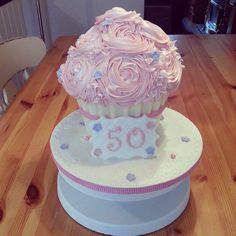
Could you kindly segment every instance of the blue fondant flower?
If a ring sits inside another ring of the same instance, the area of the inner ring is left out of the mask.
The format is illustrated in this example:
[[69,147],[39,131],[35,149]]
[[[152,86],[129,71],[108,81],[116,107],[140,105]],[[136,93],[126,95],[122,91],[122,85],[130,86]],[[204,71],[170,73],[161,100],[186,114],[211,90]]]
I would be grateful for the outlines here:
[[181,141],[184,142],[188,142],[192,139],[188,138],[190,137],[185,136],[181,137]]
[[69,148],[69,145],[64,143],[65,144],[63,144],[59,147],[63,150],[65,150]]
[[102,126],[101,123],[95,123],[93,126],[93,130],[97,132],[100,132],[98,131],[102,130]]
[[58,81],[59,80],[61,80],[62,74],[63,72],[61,68],[59,68],[57,72]]
[[94,151],[94,155],[97,157],[98,157],[102,154],[102,150],[100,148],[96,148]]
[[102,77],[102,72],[100,71],[96,71],[94,74],[94,76],[96,80],[100,80]]
[[150,155],[154,155],[155,152],[155,148],[152,146],[150,146],[145,149],[147,154]]
[[134,174],[130,173],[128,173],[126,177],[126,179],[130,182],[131,182],[136,180],[136,176]]
[[158,60],[160,56],[160,55],[157,51],[153,51],[155,52],[152,52],[150,56],[153,60],[154,61]]

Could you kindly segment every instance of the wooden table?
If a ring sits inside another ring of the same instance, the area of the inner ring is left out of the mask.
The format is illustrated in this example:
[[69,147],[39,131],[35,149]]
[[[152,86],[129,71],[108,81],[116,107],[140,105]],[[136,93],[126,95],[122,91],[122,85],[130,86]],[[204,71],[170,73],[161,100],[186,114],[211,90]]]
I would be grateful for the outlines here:
[[[173,223],[161,230],[149,235],[196,235],[200,236],[219,235],[236,235],[236,35],[224,35],[198,36],[190,35],[186,36],[171,36],[177,40],[177,45],[182,56],[186,67],[184,71],[180,88],[169,100],[168,105],[191,119],[200,130],[205,144],[201,161],[191,176],[191,194],[189,203],[183,214]],[[62,208],[57,198],[56,185],[57,170],[52,160],[49,144],[49,137],[55,125],[65,116],[77,108],[76,102],[66,94],[56,78],[56,71],[61,63],[65,60],[68,47],[75,42],[76,37],[61,37],[55,43],[10,107],[0,122],[0,235],[40,235],[98,235],[97,233],[89,231],[71,219]]]

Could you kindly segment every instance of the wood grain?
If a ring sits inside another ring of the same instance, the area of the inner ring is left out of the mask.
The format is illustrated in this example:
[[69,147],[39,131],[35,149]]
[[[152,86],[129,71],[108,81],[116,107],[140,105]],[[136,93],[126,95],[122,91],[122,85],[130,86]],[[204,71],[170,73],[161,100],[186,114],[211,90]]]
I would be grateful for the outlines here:
[[[200,236],[205,235],[236,235],[236,143],[236,35],[184,36],[171,36],[177,40],[177,46],[183,57],[185,66],[181,84],[179,90],[171,96],[168,102],[168,106],[180,112],[191,119],[199,129],[202,135],[204,143],[204,150],[200,163],[191,176],[191,195],[189,203],[186,209],[178,219],[168,226],[149,235],[157,236],[180,235]],[[57,170],[52,160],[48,141],[51,133],[56,124],[69,113],[76,109],[77,105],[73,98],[69,97],[58,83],[56,77],[56,71],[61,63],[65,60],[68,47],[75,42],[76,37],[61,37],[55,42],[53,47],[48,52],[46,56],[0,121],[0,235],[101,235],[85,228],[71,219],[62,208],[58,200],[56,190],[56,178]]]

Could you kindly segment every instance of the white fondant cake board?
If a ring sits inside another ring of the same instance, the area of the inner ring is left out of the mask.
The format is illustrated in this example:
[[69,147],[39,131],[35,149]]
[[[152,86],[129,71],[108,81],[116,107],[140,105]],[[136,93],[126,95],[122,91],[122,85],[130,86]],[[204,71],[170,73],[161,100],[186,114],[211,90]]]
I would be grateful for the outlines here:
[[[201,136],[198,130],[192,122],[181,114],[173,110],[166,108],[162,114],[164,119],[159,121],[158,132],[160,135],[157,145],[158,146],[157,157],[149,159],[138,158],[123,161],[117,160],[111,160],[105,161],[91,157],[90,152],[92,145],[84,138],[87,134],[86,128],[83,125],[83,121],[78,111],[72,113],[61,121],[55,128],[52,134],[50,142],[54,160],[58,167],[58,169],[74,181],[85,187],[96,191],[117,194],[126,194],[143,193],[152,192],[169,187],[188,176],[196,164],[200,157],[202,150],[202,141]],[[127,179],[128,174],[132,174],[135,178],[132,182]],[[189,138],[188,142],[182,141],[183,136]]]

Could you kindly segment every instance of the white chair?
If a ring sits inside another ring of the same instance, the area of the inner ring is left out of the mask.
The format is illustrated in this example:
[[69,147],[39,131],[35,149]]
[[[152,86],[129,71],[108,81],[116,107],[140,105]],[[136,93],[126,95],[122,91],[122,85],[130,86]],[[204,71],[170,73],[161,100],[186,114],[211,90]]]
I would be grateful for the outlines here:
[[38,65],[46,53],[46,47],[44,42],[40,38],[34,37],[25,37],[23,38],[19,38],[0,43],[0,113],[5,111],[7,107],[14,97],[18,90],[17,86],[12,79],[18,72],[22,72],[22,79],[24,80],[28,79],[29,75],[26,69]]

